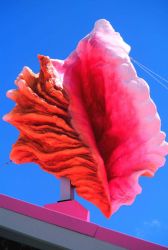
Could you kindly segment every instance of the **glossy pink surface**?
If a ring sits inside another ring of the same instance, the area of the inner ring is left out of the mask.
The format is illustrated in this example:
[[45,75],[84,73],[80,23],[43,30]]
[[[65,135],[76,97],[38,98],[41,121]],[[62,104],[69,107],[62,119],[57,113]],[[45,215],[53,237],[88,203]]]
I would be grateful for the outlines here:
[[53,211],[63,213],[72,217],[77,218],[81,220],[88,221],[90,220],[90,212],[86,209],[78,202],[75,200],[71,200],[67,201],[64,201],[58,202],[54,204],[48,204],[44,206],[46,208]]

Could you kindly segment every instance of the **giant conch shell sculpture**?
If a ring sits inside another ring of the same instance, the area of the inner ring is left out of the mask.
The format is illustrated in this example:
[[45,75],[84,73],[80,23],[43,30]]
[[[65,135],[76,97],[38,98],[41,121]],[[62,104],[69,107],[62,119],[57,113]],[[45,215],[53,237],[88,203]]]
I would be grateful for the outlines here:
[[98,207],[106,217],[110,217],[122,205],[127,205],[132,203],[137,195],[142,191],[138,181],[140,176],[153,176],[159,167],[163,166],[165,162],[165,157],[168,152],[168,145],[165,141],[165,133],[160,131],[161,123],[155,104],[150,97],[148,84],[142,79],[138,77],[129,57],[130,46],[125,43],[119,33],[115,32],[109,22],[105,20],[98,20],[92,32],[79,42],[76,49],[64,60],[51,59],[47,56],[38,56],[40,63],[40,74],[35,74],[26,66],[16,80],[17,89],[8,91],[7,96],[17,104],[14,108],[4,119],[17,127],[20,132],[17,142],[13,145],[10,157],[15,163],[35,162],[44,170],[52,174],[58,178],[63,177],[70,179],[78,194]]

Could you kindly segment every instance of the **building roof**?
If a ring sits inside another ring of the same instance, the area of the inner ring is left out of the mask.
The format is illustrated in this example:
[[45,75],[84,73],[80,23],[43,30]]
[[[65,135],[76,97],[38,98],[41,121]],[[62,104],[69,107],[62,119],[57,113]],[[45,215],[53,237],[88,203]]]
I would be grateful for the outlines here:
[[49,250],[56,249],[79,249],[81,250],[85,249],[89,250],[94,249],[99,250],[103,249],[119,250],[164,250],[168,249],[167,247],[162,246],[123,234],[100,226],[85,220],[77,218],[71,214],[71,216],[61,212],[51,210],[47,208],[35,205],[13,198],[4,195],[0,195],[0,237],[3,237],[30,245],[39,249]]

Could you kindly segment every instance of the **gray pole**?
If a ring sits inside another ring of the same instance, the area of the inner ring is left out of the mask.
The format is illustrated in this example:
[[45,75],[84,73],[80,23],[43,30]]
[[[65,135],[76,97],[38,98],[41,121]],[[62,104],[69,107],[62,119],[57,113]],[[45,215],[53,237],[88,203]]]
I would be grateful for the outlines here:
[[61,177],[60,180],[61,184],[60,182],[60,199],[59,201],[73,200],[74,198],[74,188],[73,188],[69,179],[64,177]]

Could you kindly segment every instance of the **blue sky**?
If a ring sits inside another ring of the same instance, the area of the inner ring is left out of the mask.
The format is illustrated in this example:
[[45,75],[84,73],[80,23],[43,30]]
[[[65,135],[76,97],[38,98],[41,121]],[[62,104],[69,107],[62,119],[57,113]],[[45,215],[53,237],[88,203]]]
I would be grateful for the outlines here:
[[[0,73],[1,117],[12,109],[14,103],[6,98],[5,94],[7,90],[15,88],[14,81],[22,69],[24,65],[28,66],[35,72],[39,72],[39,64],[37,58],[37,54],[43,54],[55,58],[64,59],[74,50],[78,41],[88,33],[90,32],[96,20],[102,18],[109,20],[113,26],[122,36],[127,43],[131,45],[132,49],[130,55],[134,58],[162,76],[168,77],[167,65],[168,51],[168,2],[165,0],[145,1],[147,0],[135,1],[119,0],[115,1],[111,0],[83,0],[73,1],[64,0],[60,1],[54,0],[16,0],[12,1],[8,0],[0,0]],[[168,246],[168,177],[168,161],[167,164],[157,172],[154,178],[141,178],[140,182],[143,188],[142,194],[138,196],[132,206],[124,206],[108,220],[93,205],[78,197],[76,197],[84,206],[90,210],[91,216],[91,221],[106,227],[134,236]],[[1,120],[0,125],[1,139],[0,150],[1,154],[0,161],[0,193],[19,198],[28,202],[40,205],[48,203],[52,203],[59,199],[59,181],[52,176],[44,172],[35,164],[24,164],[20,165],[8,164],[11,146],[16,140],[19,132],[11,125]],[[144,78],[150,86],[151,91],[151,95],[157,106],[162,122],[162,130],[168,133],[168,91],[161,86],[135,65],[139,75]]]

